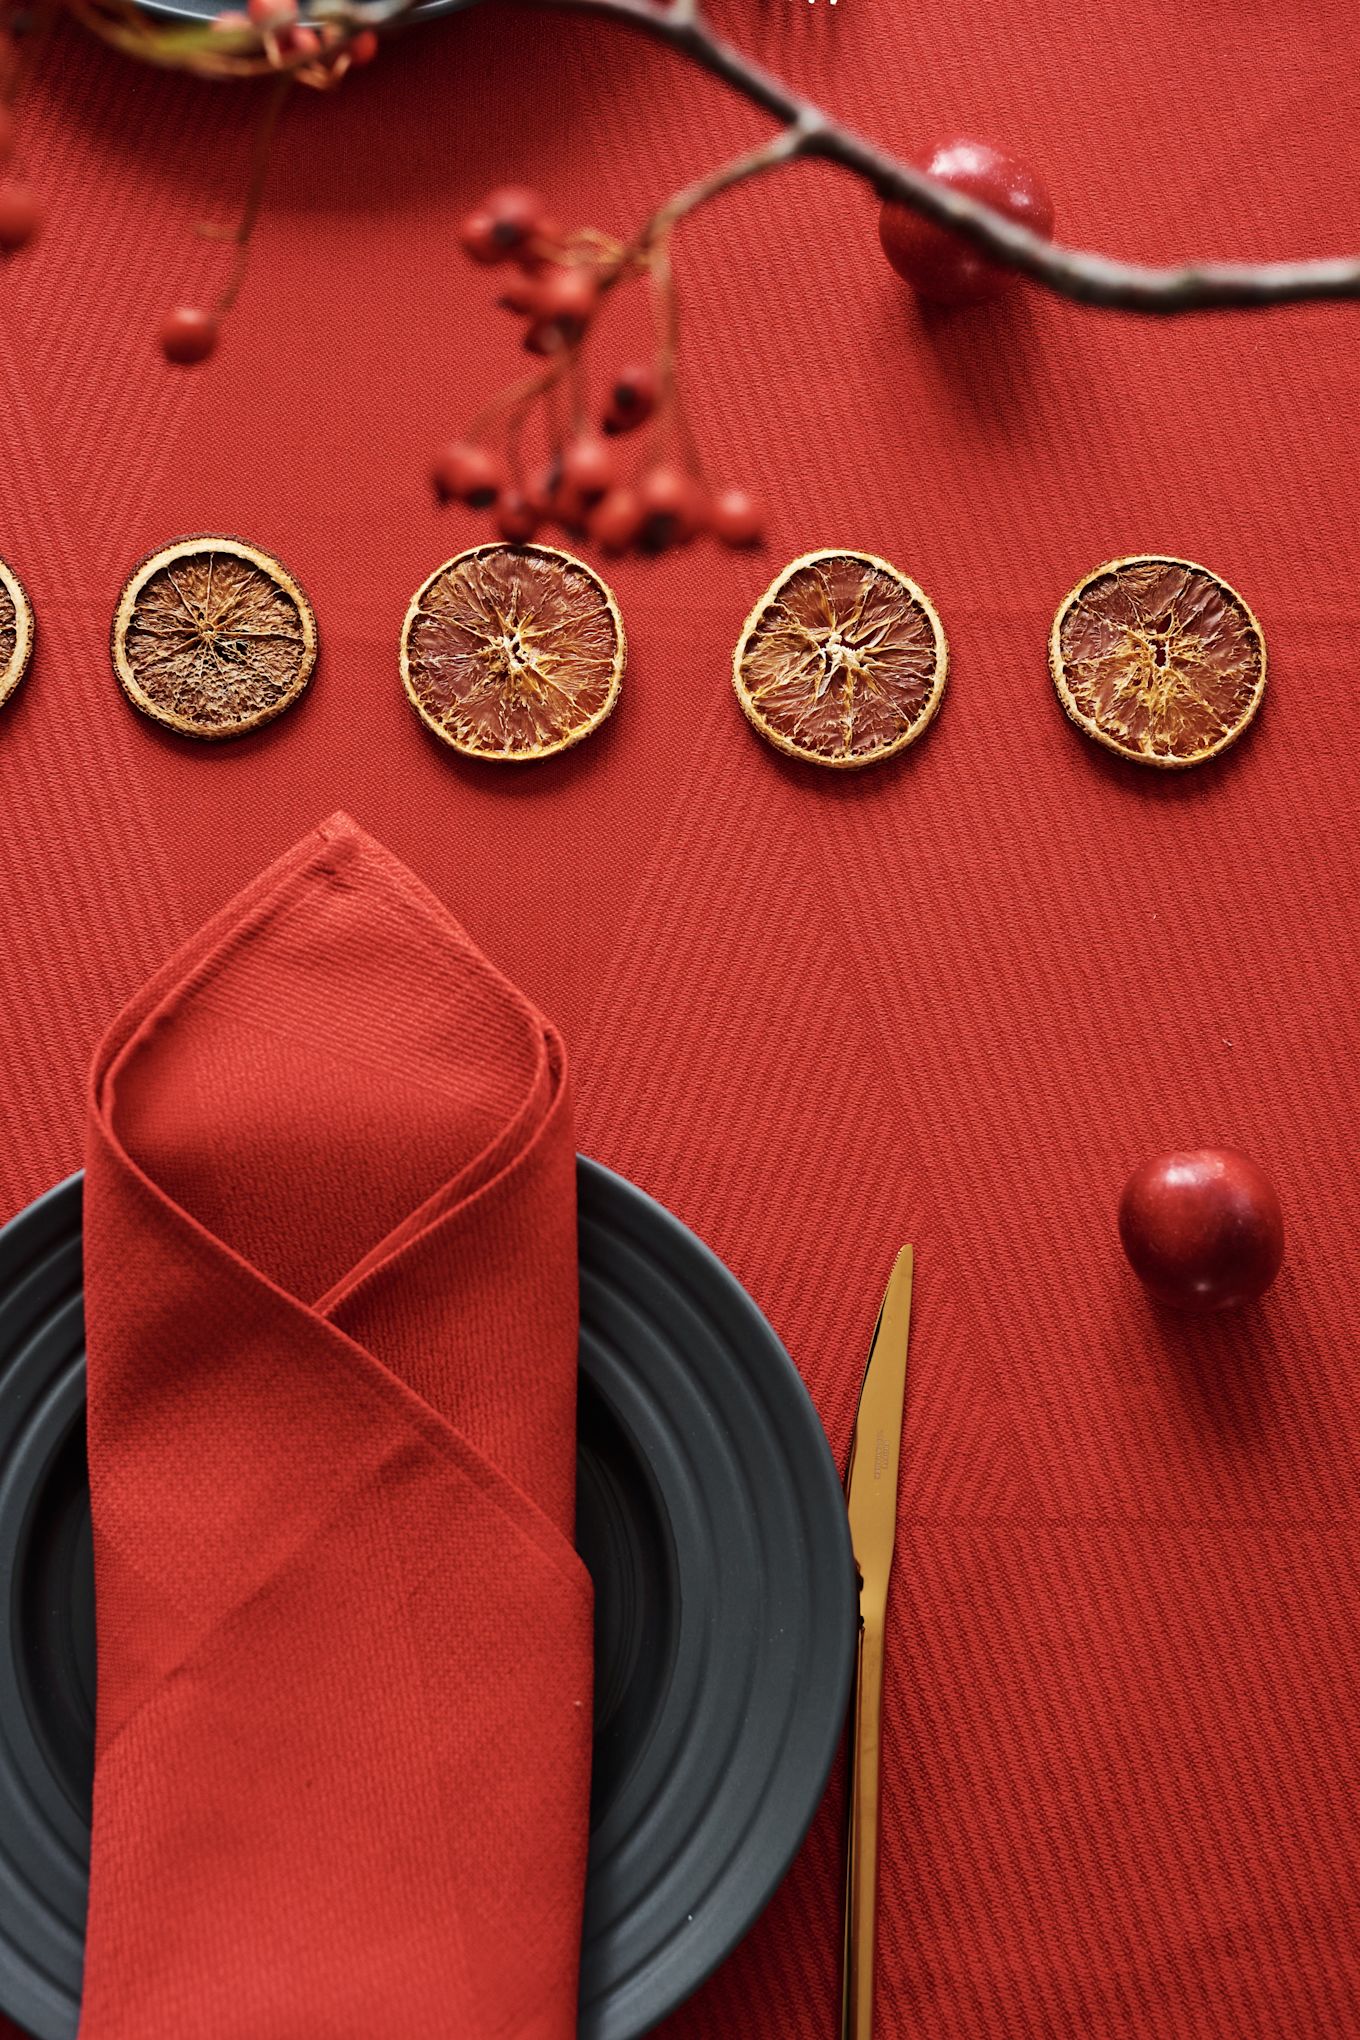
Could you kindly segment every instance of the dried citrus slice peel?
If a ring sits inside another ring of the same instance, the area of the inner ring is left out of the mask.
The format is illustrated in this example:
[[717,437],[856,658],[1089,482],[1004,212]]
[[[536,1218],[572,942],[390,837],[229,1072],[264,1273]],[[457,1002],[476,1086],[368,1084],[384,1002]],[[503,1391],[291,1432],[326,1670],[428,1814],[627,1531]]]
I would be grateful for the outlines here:
[[1056,689],[1067,716],[1092,739],[1125,757],[1162,768],[1184,768],[1210,759],[1235,743],[1257,714],[1266,687],[1266,649],[1260,626],[1243,598],[1218,576],[1197,564],[1167,556],[1142,556],[1110,562],[1086,577],[1065,599],[1055,616],[1050,639],[1050,667]]
[[947,646],[938,614],[921,589],[889,563],[865,552],[821,551],[795,558],[765,591],[747,619],[734,654],[733,678],[739,704],[756,729],[781,751],[821,766],[858,769],[899,753],[919,737],[939,708],[947,675]]
[[578,743],[604,721],[617,702],[627,655],[622,619],[611,591],[591,568],[572,555],[542,546],[492,543],[466,551],[436,568],[413,597],[401,631],[400,664],[405,692],[424,723],[442,741],[463,754],[489,760],[524,761],[547,757]]
[[0,704],[4,703],[20,684],[27,670],[32,650],[34,634],[33,612],[25,588],[5,561],[0,560]]
[[179,540],[144,559],[127,582],[115,613],[111,651],[118,680],[141,712],[172,730],[204,740],[239,735],[277,717],[296,700],[308,684],[316,660],[317,634],[312,608],[302,590],[277,560],[245,542],[219,535]]

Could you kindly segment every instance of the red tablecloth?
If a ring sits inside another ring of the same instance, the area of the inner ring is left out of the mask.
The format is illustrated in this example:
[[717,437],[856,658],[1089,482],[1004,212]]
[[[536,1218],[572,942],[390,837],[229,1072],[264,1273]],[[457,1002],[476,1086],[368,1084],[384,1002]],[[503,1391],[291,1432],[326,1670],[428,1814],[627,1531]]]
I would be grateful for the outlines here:
[[[880,260],[868,198],[830,169],[804,168],[736,193],[686,228],[680,250],[694,410],[704,439],[773,506],[768,561],[695,552],[613,571],[634,655],[615,721],[575,755],[521,774],[464,768],[429,742],[400,696],[393,647],[409,592],[484,525],[427,498],[425,453],[517,365],[489,280],[452,253],[452,222],[489,181],[540,183],[564,217],[622,230],[672,187],[763,132],[756,117],[668,55],[598,23],[497,12],[414,34],[330,102],[308,98],[290,117],[249,280],[219,360],[197,375],[162,366],[151,336],[166,305],[208,294],[224,252],[190,232],[240,190],[252,114],[241,94],[163,79],[59,37],[31,100],[26,150],[52,214],[44,239],[0,277],[4,552],[30,585],[40,624],[34,671],[0,721],[0,1205],[13,1210],[79,1161],[83,1067],[105,1021],[175,943],[311,823],[343,805],[419,871],[572,1043],[583,1145],[667,1202],[726,1258],[786,1338],[842,1450],[866,1339],[893,1248],[912,1237],[921,1264],[888,1695],[880,2001],[890,2035],[1352,2035],[1360,2024],[1360,1647],[1353,1509],[1360,1434],[1354,1289],[1357,996],[1357,312],[1336,307],[1153,325],[1039,300],[923,321]],[[1350,9],[1107,0],[1078,19],[1064,0],[998,9],[731,0],[730,27],[866,128],[899,145],[968,129],[1028,152],[1051,178],[1067,237],[1145,258],[1338,252],[1360,244],[1360,90]],[[732,639],[775,562],[828,542],[876,549],[919,578],[943,613],[954,669],[940,723],[902,765],[846,782],[783,764],[743,724],[727,681]],[[1267,631],[1274,677],[1259,729],[1226,761],[1180,780],[1117,765],[1064,724],[1045,672],[1045,636],[1057,599],[1097,561],[1143,549],[1198,557],[1243,589]],[[127,708],[107,666],[108,617],[132,561],[192,529],[233,530],[279,552],[314,598],[324,649],[311,697],[260,737],[214,751],[162,737]],[[1120,1261],[1112,1210],[1127,1168],[1162,1145],[1237,1143],[1274,1172],[1291,1227],[1285,1272],[1262,1309],[1198,1327],[1154,1315]],[[668,2030],[679,2036],[823,2036],[833,2028],[839,1895],[836,1805],[748,1944]]]

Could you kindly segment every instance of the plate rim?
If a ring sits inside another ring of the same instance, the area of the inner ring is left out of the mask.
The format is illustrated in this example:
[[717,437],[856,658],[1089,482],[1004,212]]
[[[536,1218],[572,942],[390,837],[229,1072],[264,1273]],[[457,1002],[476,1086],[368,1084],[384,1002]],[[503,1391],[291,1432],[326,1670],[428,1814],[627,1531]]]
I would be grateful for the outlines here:
[[[578,1207],[585,1222],[594,1203],[621,1212],[643,1239],[668,1240],[701,1274],[701,1280],[745,1320],[760,1343],[759,1382],[763,1401],[767,1368],[788,1423],[797,1427],[807,1441],[806,1469],[790,1458],[781,1443],[780,1460],[800,1476],[796,1486],[800,1511],[818,1524],[820,1581],[806,1586],[819,1623],[831,1635],[843,1628],[844,1648],[817,1652],[829,1697],[818,1730],[810,1737],[815,1755],[779,1787],[785,1805],[794,1803],[794,1813],[763,1876],[751,1877],[749,1897],[727,1907],[720,1925],[702,1945],[701,1960],[684,1969],[675,1985],[660,1985],[642,2014],[606,2028],[611,2040],[636,2040],[683,2005],[726,1960],[774,1898],[801,1847],[823,1797],[842,1740],[852,1674],[855,1615],[854,1562],[840,1479],[829,1441],[808,1388],[782,1341],[750,1292],[707,1243],[666,1206],[627,1177],[591,1157],[577,1155]],[[83,1213],[83,1172],[77,1171],[42,1193],[0,1227],[0,1284],[18,1274],[25,1262],[51,1251],[72,1234],[68,1208],[75,1199],[78,1225]],[[53,1985],[41,1963],[6,1961],[17,1952],[9,1936],[0,1936],[0,1969],[15,2018],[52,2016]],[[0,1584],[7,1585],[6,1638],[14,1634],[20,1578],[16,1551],[0,1553]],[[610,2004],[634,1988],[632,1977],[591,2003],[592,2025],[608,2020]],[[742,1345],[743,1375],[756,1378],[748,1349]],[[842,1581],[840,1608],[828,1605],[835,1581]],[[814,1467],[817,1491],[810,1493],[801,1476]]]

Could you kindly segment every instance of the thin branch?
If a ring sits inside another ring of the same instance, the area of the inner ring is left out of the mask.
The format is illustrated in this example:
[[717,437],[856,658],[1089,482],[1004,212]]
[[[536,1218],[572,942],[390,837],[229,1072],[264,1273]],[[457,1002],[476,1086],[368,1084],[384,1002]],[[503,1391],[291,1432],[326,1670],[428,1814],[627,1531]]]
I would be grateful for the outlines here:
[[[1167,268],[1139,265],[1050,242],[895,156],[836,120],[712,30],[702,17],[698,0],[529,0],[529,4],[613,19],[658,40],[708,72],[777,121],[782,134],[677,196],[648,225],[665,227],[716,192],[779,163],[812,156],[838,164],[886,199],[894,200],[967,240],[997,264],[1016,270],[1055,295],[1087,305],[1161,315],[1230,308],[1255,309],[1307,301],[1360,299],[1360,257],[1261,263],[1194,263]],[[251,75],[280,66],[255,34],[216,35],[208,24],[160,28],[131,0],[63,0],[68,9],[106,40],[150,62],[220,76]],[[393,22],[411,10],[416,0],[313,0],[310,19],[329,24],[345,37]],[[314,63],[294,55],[283,64],[310,82]],[[449,0],[450,11],[463,11],[481,0]],[[626,272],[601,277],[602,289]]]
[[711,30],[687,0],[529,0],[533,4],[614,18],[672,47],[779,121],[791,138],[781,160],[814,156],[839,164],[872,186],[880,197],[895,200],[966,239],[999,264],[1021,272],[1055,294],[1088,305],[1162,315],[1223,308],[1262,308],[1296,302],[1360,299],[1360,258],[1339,258],[1253,264],[1203,263],[1158,268],[1132,264],[1047,241],[904,162],[835,120]]

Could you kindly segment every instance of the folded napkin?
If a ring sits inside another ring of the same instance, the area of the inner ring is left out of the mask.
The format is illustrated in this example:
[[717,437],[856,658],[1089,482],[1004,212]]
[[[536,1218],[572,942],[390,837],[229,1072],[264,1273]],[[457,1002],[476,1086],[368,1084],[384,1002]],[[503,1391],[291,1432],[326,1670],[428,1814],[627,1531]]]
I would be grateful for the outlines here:
[[180,952],[121,1015],[95,1057],[88,1139],[85,1230],[90,1479],[95,1531],[98,1643],[96,1783],[82,2040],[557,2040],[575,2031],[591,1734],[591,1587],[572,1545],[577,1327],[574,1143],[563,1047],[553,1031],[399,861],[338,816],[275,865]]

